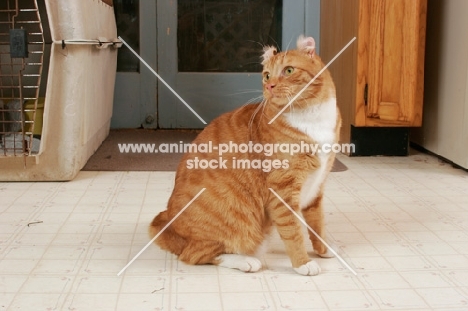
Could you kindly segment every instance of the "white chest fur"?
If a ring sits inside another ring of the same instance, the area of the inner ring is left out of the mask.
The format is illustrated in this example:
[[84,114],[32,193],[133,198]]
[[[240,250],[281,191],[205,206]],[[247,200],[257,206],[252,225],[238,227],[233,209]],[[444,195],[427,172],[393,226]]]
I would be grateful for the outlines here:
[[335,137],[335,130],[337,119],[337,114],[336,99],[332,98],[327,101],[320,104],[314,105],[304,110],[289,112],[284,114],[284,115],[291,126],[305,133],[317,143],[321,145],[325,143],[334,143]]
[[[321,147],[324,144],[333,144],[335,141],[335,131],[337,119],[337,114],[336,99],[333,98],[325,102],[311,107],[305,110],[284,114],[290,125],[305,133],[316,143]],[[302,186],[300,194],[300,209],[305,208],[315,199],[326,176],[327,172],[327,163],[331,153],[318,152],[318,156],[320,161],[320,167],[309,175]]]
[[328,154],[321,154],[319,155],[321,166],[316,170],[308,175],[305,181],[302,186],[300,193],[299,207],[302,209],[306,208],[317,196],[319,192],[321,186],[325,179],[327,172],[327,162],[330,156],[329,152]]

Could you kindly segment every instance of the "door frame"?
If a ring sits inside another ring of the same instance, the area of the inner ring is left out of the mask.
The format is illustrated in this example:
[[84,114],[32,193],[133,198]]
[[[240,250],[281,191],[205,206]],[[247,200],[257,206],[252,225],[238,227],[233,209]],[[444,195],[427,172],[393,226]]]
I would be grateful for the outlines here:
[[[154,75],[145,65],[140,62],[139,72],[117,72],[115,84],[114,96],[113,115],[111,121],[111,128],[134,128],[138,127],[153,128],[157,128],[157,79]],[[156,1],[139,1],[139,15],[140,23],[139,27],[140,41],[140,49],[139,54],[152,68],[157,69],[157,22],[155,16],[157,16],[157,6]]]

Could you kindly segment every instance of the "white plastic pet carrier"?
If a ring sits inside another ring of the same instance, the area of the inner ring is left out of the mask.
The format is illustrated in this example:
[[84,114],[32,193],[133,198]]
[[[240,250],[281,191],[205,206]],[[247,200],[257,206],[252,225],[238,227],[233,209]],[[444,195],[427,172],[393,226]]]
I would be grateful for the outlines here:
[[0,0],[0,181],[29,181],[72,180],[109,133],[112,109],[118,47],[116,26],[113,7],[101,0],[60,1],[52,0]]

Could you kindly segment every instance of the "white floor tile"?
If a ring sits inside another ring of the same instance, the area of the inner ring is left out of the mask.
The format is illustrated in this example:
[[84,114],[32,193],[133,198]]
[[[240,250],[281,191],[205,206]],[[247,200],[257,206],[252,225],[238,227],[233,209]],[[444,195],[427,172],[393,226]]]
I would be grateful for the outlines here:
[[264,268],[256,273],[245,273],[211,265],[189,266],[177,260],[175,256],[151,244],[120,276],[116,275],[149,241],[147,226],[158,212],[164,210],[174,185],[175,172],[81,172],[74,181],[61,183],[0,183],[0,294],[0,310],[278,310],[465,310],[468,302],[468,174],[427,155],[416,153],[408,157],[338,157],[348,167],[348,171],[331,173],[325,192],[325,209],[328,239],[341,256],[359,273],[355,276],[335,258],[323,259],[311,254],[322,268],[322,273],[311,278],[295,274],[285,253],[283,244],[276,235],[261,258]]
[[414,309],[425,310],[429,310],[431,309],[424,299],[420,296],[416,290],[412,289],[386,289],[384,290],[372,290],[371,294],[382,310],[410,310]]

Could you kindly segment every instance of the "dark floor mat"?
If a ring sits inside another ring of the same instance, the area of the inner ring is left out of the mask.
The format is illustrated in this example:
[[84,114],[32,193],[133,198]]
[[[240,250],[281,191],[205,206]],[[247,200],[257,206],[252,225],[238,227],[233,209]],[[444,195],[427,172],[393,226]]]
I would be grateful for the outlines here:
[[[177,143],[181,142],[190,144],[200,131],[196,130],[159,130],[131,129],[129,130],[111,130],[109,135],[95,153],[88,161],[82,170],[87,171],[175,171],[182,157],[183,153],[158,153],[142,152],[138,153],[132,152],[125,153],[120,151],[119,144],[154,144],[158,146],[162,144]],[[343,171],[347,169],[345,165],[336,159],[332,171]]]

